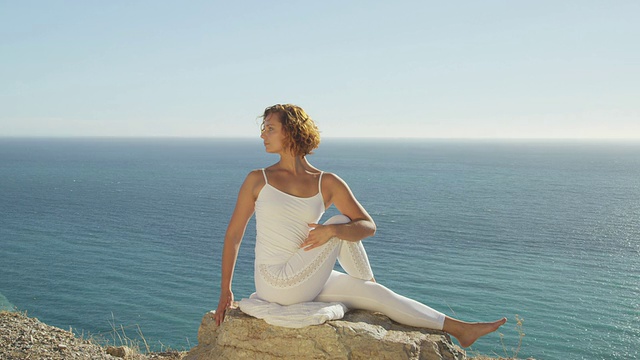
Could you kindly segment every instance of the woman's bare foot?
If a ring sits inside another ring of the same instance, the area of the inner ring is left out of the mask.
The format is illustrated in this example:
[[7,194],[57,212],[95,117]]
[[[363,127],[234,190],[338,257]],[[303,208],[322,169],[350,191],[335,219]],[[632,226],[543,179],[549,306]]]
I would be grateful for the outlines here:
[[492,322],[472,323],[463,322],[452,318],[446,317],[443,330],[456,338],[462,347],[469,347],[478,339],[483,336],[495,331],[501,326],[506,323],[507,319],[505,318]]

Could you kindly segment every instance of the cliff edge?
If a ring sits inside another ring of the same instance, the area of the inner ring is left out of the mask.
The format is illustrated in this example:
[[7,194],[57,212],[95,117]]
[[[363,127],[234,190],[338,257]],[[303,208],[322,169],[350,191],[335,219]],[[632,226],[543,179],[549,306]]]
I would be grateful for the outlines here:
[[132,349],[124,346],[116,347],[104,347],[90,339],[79,338],[71,332],[42,323],[38,319],[28,317],[23,313],[4,311],[0,311],[0,359],[4,360],[35,359],[62,360],[119,360],[123,358],[127,360],[181,360],[184,356],[183,352],[172,351],[143,354],[137,349]]
[[349,311],[342,320],[329,321],[324,324],[297,329],[272,326],[261,320],[242,313],[239,309],[231,309],[227,313],[224,323],[218,327],[213,317],[214,311],[209,312],[203,317],[198,333],[198,345],[190,350],[185,359],[194,360],[218,359],[223,360],[252,359],[300,359],[344,359],[355,360],[362,359],[425,360],[448,359],[466,359],[465,351],[452,343],[448,335],[440,331],[404,326],[394,322],[384,315],[361,310]]

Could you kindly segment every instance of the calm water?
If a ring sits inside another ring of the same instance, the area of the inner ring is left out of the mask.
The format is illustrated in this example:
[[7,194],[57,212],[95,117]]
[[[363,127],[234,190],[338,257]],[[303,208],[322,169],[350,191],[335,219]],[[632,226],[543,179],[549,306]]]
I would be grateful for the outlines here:
[[[640,354],[640,143],[586,142],[508,142],[327,140],[310,160],[320,168],[337,173],[346,180],[378,225],[378,234],[365,242],[377,280],[390,288],[464,320],[477,321],[507,316],[510,321],[501,329],[507,351],[518,344],[514,315],[523,317],[525,335],[519,356],[543,359],[635,359]],[[201,315],[217,306],[221,244],[240,183],[250,170],[274,163],[278,158],[264,153],[259,140],[39,139],[0,139],[0,307],[17,307],[51,325],[110,338],[111,324],[122,325],[133,338],[138,325],[153,348],[188,348],[196,344]],[[241,250],[233,286],[237,300],[253,292],[252,267],[255,226],[251,221]],[[498,333],[482,338],[471,350],[505,355]]]

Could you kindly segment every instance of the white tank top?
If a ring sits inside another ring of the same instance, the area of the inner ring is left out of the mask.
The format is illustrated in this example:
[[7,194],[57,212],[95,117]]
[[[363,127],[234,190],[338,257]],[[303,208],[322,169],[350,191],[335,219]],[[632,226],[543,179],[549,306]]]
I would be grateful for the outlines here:
[[324,202],[321,190],[322,171],[320,174],[318,184],[318,193],[311,197],[298,197],[282,192],[269,184],[264,169],[262,170],[266,185],[261,189],[255,204],[256,224],[256,237],[255,258],[256,264],[266,264],[271,265],[285,263],[299,248],[301,243],[307,238],[309,231],[308,223],[317,223],[325,212]]

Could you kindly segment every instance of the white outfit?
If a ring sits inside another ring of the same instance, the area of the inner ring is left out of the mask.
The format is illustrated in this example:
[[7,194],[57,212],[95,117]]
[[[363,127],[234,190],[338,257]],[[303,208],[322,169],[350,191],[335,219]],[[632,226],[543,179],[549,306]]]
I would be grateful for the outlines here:
[[253,298],[244,298],[238,304],[242,312],[257,318],[262,319],[269,324],[283,327],[296,328],[322,324],[329,320],[341,319],[344,315],[347,309],[342,303],[336,302],[329,303],[319,302],[306,302],[285,306],[279,304],[258,299],[252,294]]
[[[265,183],[258,196],[255,205],[257,235],[255,253],[255,278],[256,294],[259,299],[284,305],[313,301],[326,302],[340,302],[352,309],[363,309],[381,312],[398,322],[406,325],[436,329],[442,329],[445,315],[423,304],[397,294],[383,286],[371,281],[373,274],[364,248],[361,241],[353,242],[341,240],[335,237],[323,245],[307,252],[299,247],[309,234],[308,223],[318,223],[325,210],[321,188],[322,172],[319,177],[318,193],[310,198],[297,197],[283,192],[270,185],[263,168]],[[325,224],[347,223],[351,220],[343,215],[337,215],[328,220]],[[341,273],[333,270],[336,258],[347,273]]]

